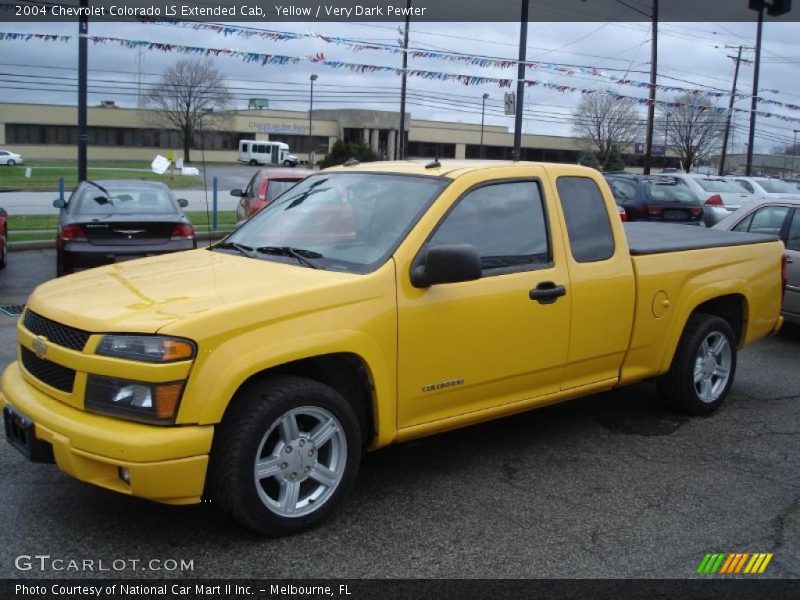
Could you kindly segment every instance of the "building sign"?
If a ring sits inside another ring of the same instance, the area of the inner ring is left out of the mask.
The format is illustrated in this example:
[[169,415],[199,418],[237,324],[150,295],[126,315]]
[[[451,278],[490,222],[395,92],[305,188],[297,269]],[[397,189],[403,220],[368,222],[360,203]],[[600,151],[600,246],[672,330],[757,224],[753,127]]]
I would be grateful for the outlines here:
[[[663,145],[652,144],[652,156],[664,156],[665,154],[666,147]],[[635,154],[639,155],[644,154],[645,148],[645,143],[635,143],[634,150]]]
[[297,135],[308,135],[308,128],[302,125],[249,121],[248,127],[261,133],[272,134]]

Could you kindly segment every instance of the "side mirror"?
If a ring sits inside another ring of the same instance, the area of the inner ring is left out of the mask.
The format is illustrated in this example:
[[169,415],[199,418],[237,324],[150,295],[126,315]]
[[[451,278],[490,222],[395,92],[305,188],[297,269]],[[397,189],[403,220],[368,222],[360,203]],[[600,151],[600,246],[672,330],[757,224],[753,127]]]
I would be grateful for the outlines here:
[[181,208],[186,208],[189,204],[188,200],[182,198],[177,200],[178,204]]
[[230,195],[232,196],[239,197],[243,196],[243,193],[241,189],[237,188],[230,190]]
[[66,203],[63,199],[59,198],[53,201],[52,205],[56,208],[62,209],[66,207]]
[[414,287],[423,288],[438,284],[455,283],[480,279],[482,274],[482,267],[479,253],[477,248],[470,244],[441,244],[429,248],[420,262],[415,260],[416,265],[411,268],[411,282]]

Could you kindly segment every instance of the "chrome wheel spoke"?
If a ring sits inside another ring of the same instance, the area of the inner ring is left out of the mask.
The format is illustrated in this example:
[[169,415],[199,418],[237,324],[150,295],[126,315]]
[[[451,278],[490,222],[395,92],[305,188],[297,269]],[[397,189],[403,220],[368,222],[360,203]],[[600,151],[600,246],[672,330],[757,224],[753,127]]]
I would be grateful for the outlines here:
[[726,379],[730,373],[730,369],[727,367],[722,365],[718,365],[714,370],[713,375],[721,379]]
[[297,510],[299,501],[300,483],[296,481],[286,481],[281,483],[280,495],[278,501],[280,507],[285,514],[292,514]]
[[339,431],[339,426],[335,419],[331,418],[326,421],[322,422],[311,432],[310,437],[311,440],[317,448],[321,447]]
[[256,462],[255,469],[255,478],[258,480],[279,476],[281,474],[280,463],[280,459],[273,455],[267,457]]
[[716,341],[711,345],[710,350],[713,355],[718,359],[719,359],[722,353],[726,348],[727,344],[727,340],[724,336],[720,335]]
[[333,487],[337,482],[339,476],[336,472],[320,464],[316,464],[312,469],[309,474],[311,478],[328,488]]
[[296,418],[293,412],[289,412],[282,417],[280,421],[279,432],[281,440],[286,444],[297,438],[299,435],[299,430]]
[[703,365],[702,360],[698,358],[696,361],[694,371],[694,380],[695,384],[699,383],[704,377],[703,370]]
[[699,383],[698,394],[701,400],[706,401],[710,399],[711,394],[712,386],[710,378],[703,377]]

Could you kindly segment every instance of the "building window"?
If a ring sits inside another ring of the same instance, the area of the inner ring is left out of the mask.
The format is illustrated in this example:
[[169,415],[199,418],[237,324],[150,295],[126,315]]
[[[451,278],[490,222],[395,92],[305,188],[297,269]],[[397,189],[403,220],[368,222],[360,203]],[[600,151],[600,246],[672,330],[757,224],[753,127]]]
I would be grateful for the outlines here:
[[441,158],[455,158],[455,144],[430,142],[410,141],[407,145],[406,155],[409,157],[432,158],[436,157]]

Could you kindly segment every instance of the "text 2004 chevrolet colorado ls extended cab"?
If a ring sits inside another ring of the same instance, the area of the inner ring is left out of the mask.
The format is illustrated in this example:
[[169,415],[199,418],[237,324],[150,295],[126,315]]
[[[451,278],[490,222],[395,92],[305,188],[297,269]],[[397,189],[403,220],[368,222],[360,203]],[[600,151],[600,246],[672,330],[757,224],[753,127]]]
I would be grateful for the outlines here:
[[271,535],[289,534],[315,525],[341,503],[353,484],[363,451],[656,377],[666,402],[698,415],[718,408],[733,383],[738,349],[780,327],[783,245],[773,238],[658,224],[633,224],[626,234],[607,186],[596,171],[566,164],[435,162],[430,164],[380,163],[340,167],[311,176],[214,247],[112,265],[43,284],[35,290],[18,325],[19,357],[2,375],[2,397],[7,437],[33,460],[53,461],[67,474],[102,487],[166,503],[187,504],[209,498],[247,526]]

